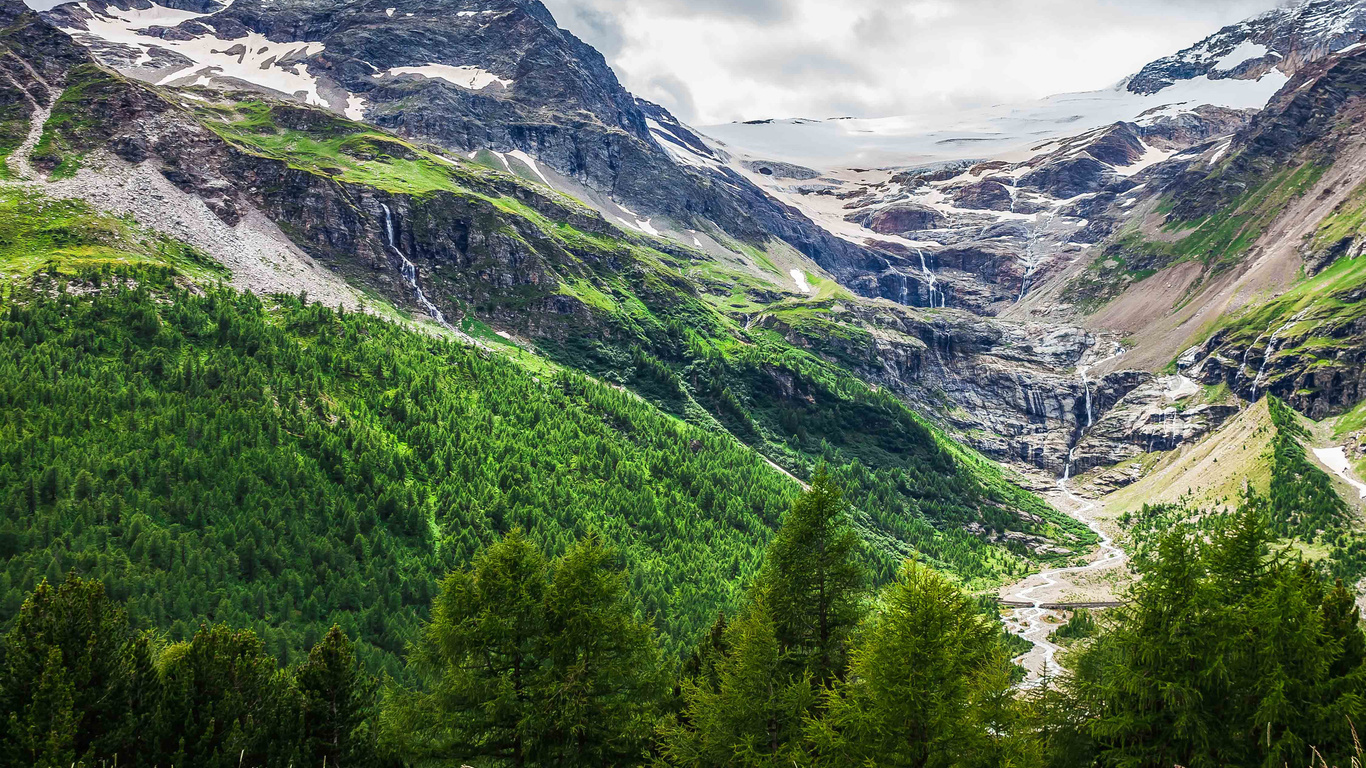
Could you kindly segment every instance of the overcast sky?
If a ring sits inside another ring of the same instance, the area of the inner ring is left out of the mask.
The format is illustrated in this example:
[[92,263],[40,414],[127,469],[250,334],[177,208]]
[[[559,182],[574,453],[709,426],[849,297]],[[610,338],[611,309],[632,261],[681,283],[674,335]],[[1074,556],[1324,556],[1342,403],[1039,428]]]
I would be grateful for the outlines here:
[[1275,0],[543,0],[562,26],[601,50],[628,90],[665,106],[693,125],[772,117],[871,117],[939,111],[947,107],[973,107],[1109,86],[1148,62],[1189,46],[1217,29],[1280,4]]

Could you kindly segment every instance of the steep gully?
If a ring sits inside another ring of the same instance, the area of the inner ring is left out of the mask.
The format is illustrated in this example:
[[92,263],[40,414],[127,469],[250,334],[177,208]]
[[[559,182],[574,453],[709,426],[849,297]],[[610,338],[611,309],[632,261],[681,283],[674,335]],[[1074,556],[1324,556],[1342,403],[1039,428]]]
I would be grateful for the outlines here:
[[[1121,356],[1124,350],[1120,349],[1109,356],[1092,364],[1078,366],[1084,397],[1086,421],[1069,450],[1062,477],[1057,480],[1058,491],[1069,507],[1068,514],[1087,525],[1097,535],[1099,543],[1092,560],[1085,565],[1045,569],[1003,590],[1000,597],[1004,602],[1025,603],[1030,607],[1013,609],[1003,619],[1007,630],[1031,642],[1034,648],[1014,659],[1028,671],[1021,688],[1034,688],[1043,685],[1049,673],[1056,670],[1056,654],[1060,647],[1049,641],[1048,636],[1055,626],[1043,619],[1055,611],[1042,606],[1047,602],[1054,602],[1072,577],[1122,567],[1128,556],[1099,525],[1096,517],[1102,506],[1097,502],[1085,499],[1073,492],[1069,485],[1075,450],[1093,424],[1089,371]],[[1040,591],[1056,593],[1052,601],[1039,595]]]

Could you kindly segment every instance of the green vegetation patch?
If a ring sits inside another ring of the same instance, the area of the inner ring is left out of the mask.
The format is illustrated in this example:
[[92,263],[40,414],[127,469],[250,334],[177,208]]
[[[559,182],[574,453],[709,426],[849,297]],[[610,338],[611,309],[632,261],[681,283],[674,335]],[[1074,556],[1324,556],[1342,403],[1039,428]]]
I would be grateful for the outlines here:
[[1354,189],[1348,198],[1338,205],[1333,212],[1321,220],[1312,240],[1312,249],[1316,251],[1330,249],[1340,242],[1358,237],[1366,231],[1366,181]]
[[50,168],[50,176],[54,179],[67,178],[74,175],[79,168],[85,154],[99,144],[100,138],[107,135],[106,110],[110,104],[118,103],[129,87],[127,81],[91,63],[73,69],[69,76],[67,86],[55,104],[30,159],[38,165]]
[[74,200],[53,200],[25,188],[0,189],[0,271],[11,278],[28,276],[43,270],[73,274],[139,265],[169,266],[195,278],[210,279],[227,276],[226,270],[192,246],[140,227],[130,219],[95,213],[85,202]]
[[[1223,344],[1228,347],[1250,350],[1249,360],[1259,367],[1268,347],[1275,343],[1267,368],[1275,370],[1274,360],[1284,357],[1297,360],[1296,371],[1318,366],[1340,365],[1343,351],[1358,349],[1362,342],[1356,329],[1366,317],[1363,288],[1366,284],[1366,258],[1359,257],[1354,259],[1339,259],[1317,275],[1300,281],[1282,295],[1236,314],[1227,315],[1205,330],[1202,341],[1219,332],[1225,333]],[[1270,382],[1263,381],[1264,392]]]
[[[1131,284],[1145,280],[1163,269],[1185,261],[1197,261],[1206,266],[1208,274],[1217,274],[1236,264],[1290,202],[1301,196],[1319,180],[1328,167],[1313,161],[1286,168],[1259,181],[1215,213],[1191,220],[1169,219],[1162,228],[1168,239],[1156,240],[1147,237],[1135,226],[1119,235],[1088,268],[1078,284],[1084,306],[1093,309],[1121,292]],[[1159,212],[1170,215],[1177,201],[1169,198],[1159,205]]]

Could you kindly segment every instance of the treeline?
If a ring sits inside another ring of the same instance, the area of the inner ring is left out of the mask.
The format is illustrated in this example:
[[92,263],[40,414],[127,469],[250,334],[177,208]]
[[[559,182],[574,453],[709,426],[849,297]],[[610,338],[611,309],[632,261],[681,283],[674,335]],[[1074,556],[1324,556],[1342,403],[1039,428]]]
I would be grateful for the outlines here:
[[1350,766],[1361,758],[1354,725],[1366,717],[1366,642],[1351,592],[1299,561],[1273,554],[1266,502],[1253,500],[1204,528],[1174,525],[1135,563],[1141,575],[1123,609],[1088,626],[1065,660],[1072,672],[1032,695],[1017,692],[999,625],[946,577],[910,561],[880,593],[871,591],[848,508],[826,474],[790,510],[740,608],[719,617],[700,644],[678,665],[661,653],[658,634],[642,613],[620,554],[593,534],[551,558],[515,529],[442,580],[429,620],[407,652],[407,680],[378,683],[364,672],[345,633],[334,627],[297,666],[281,669],[252,631],[207,625],[181,643],[133,627],[98,582],[71,576],[57,589],[44,582],[28,599],[0,648],[0,759],[17,766],[124,764],[220,766],[652,766],[656,768],[883,766],[1078,768],[1085,766]]

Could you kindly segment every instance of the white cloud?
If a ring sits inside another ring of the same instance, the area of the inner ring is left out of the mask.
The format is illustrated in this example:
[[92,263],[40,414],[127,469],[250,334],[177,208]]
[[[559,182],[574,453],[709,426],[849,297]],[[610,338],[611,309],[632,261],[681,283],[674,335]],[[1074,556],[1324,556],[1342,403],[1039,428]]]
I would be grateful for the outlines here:
[[768,117],[876,116],[935,112],[949,106],[969,107],[1108,86],[1152,60],[1186,47],[1223,26],[1277,5],[1273,0],[786,0],[543,0],[562,26],[601,48],[628,90],[661,103],[695,125]]

